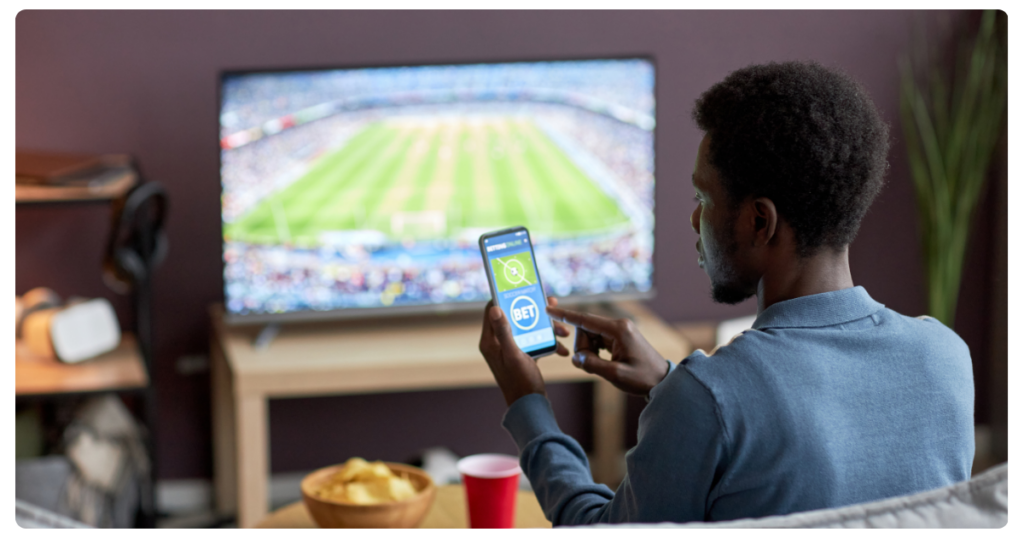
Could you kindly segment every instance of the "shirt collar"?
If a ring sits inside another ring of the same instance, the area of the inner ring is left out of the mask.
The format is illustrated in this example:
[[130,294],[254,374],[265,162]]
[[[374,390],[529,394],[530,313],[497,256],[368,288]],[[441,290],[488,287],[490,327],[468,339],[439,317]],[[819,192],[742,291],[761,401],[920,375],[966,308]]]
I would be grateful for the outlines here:
[[800,297],[773,304],[758,315],[753,325],[754,329],[794,327],[822,327],[844,323],[866,317],[882,309],[884,305],[873,300],[861,285],[836,291]]

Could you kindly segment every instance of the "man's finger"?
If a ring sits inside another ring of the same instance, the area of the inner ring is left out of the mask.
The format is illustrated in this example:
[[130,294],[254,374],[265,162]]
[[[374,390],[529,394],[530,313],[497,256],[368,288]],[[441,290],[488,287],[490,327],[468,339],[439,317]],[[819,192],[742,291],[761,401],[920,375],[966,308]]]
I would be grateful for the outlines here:
[[590,334],[586,331],[582,329],[577,329],[576,331],[574,345],[574,351],[578,352],[581,351],[592,351],[596,353],[600,350],[600,347],[593,345]]
[[570,354],[569,350],[560,342],[556,342],[556,352],[558,355],[565,356],[569,356]]
[[[557,321],[553,321],[554,331],[557,336],[569,336],[570,332],[568,328],[562,323]],[[549,307],[557,307],[558,303],[558,299],[552,295],[547,298],[547,303]]]
[[619,364],[602,359],[595,353],[589,351],[579,351],[573,355],[573,361],[574,365],[589,373],[597,375],[607,380],[612,381],[617,379]]
[[618,332],[615,320],[594,315],[567,310],[555,307],[548,307],[546,310],[551,317],[559,321],[565,322],[588,331],[612,338],[616,338]]

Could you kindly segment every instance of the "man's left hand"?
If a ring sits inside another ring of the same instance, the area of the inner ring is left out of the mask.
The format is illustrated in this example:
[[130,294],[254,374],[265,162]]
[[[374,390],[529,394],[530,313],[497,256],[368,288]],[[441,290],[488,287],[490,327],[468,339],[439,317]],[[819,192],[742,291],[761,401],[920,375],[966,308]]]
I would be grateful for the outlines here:
[[[526,395],[535,393],[546,394],[544,381],[534,359],[520,349],[514,340],[511,328],[502,310],[491,301],[485,307],[482,334],[478,348],[485,358],[508,405]],[[554,333],[559,336],[568,336],[569,332],[563,324],[554,322]],[[569,356],[569,351],[559,341],[556,348],[556,353],[563,356]],[[557,306],[557,299],[550,297],[547,302],[551,306]]]

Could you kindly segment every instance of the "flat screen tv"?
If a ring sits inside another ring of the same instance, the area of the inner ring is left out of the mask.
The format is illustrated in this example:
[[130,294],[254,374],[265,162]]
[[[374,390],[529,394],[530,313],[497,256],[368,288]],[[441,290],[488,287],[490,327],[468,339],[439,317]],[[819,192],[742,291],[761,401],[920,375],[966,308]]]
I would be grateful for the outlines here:
[[649,58],[606,59],[228,72],[220,77],[220,166],[225,306],[228,323],[263,322],[478,308],[490,297],[477,240],[483,232],[521,225],[529,228],[547,293],[573,301],[652,297],[654,202],[655,65]]

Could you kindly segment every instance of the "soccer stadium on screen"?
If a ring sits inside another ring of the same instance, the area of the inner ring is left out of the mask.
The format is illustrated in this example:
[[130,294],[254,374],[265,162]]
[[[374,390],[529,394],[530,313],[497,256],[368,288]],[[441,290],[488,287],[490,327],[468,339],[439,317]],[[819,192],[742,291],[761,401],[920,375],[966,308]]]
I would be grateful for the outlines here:
[[491,298],[477,241],[483,232],[519,225],[529,228],[546,293],[557,296],[597,296],[648,292],[652,277],[654,178],[654,66],[645,59],[629,59],[275,72],[231,73],[223,75],[220,125],[225,297],[228,314],[243,315],[478,302]]

